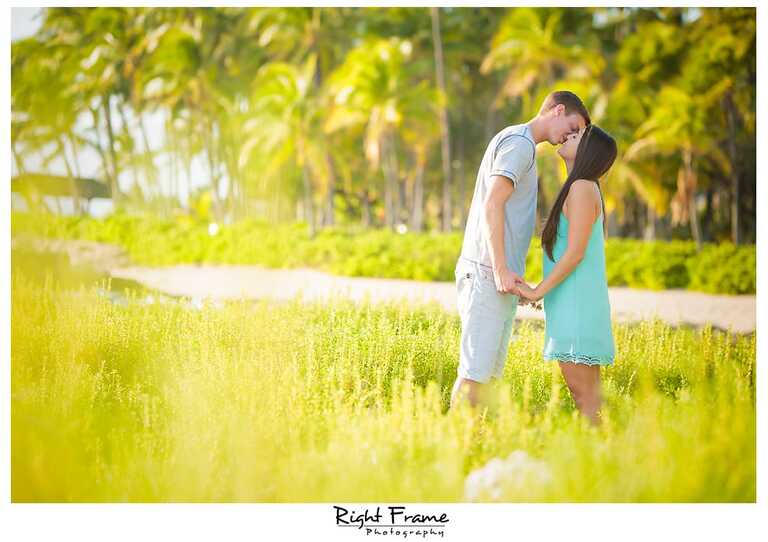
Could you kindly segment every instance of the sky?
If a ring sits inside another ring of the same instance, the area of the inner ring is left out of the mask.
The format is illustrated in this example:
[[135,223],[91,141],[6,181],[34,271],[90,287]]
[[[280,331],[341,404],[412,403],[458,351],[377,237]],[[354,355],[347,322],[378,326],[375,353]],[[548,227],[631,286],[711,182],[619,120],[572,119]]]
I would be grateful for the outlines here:
[[[29,37],[35,34],[42,25],[42,8],[15,8],[11,9],[11,35],[12,41]],[[158,149],[164,145],[164,112],[153,113],[144,116],[151,149]],[[101,160],[93,149],[82,149],[78,154],[82,176],[104,180],[100,173]],[[56,158],[44,171],[40,155],[24,155],[25,168],[29,172],[45,172],[60,175],[66,175],[66,168],[62,159]],[[193,190],[200,186],[209,184],[208,176],[199,156],[192,164],[191,177]],[[161,192],[167,194],[170,190],[170,173],[168,161],[161,156],[156,156],[155,161],[159,169]],[[109,212],[111,205],[110,200],[94,200],[91,212],[96,215],[102,215]],[[124,170],[119,177],[119,183],[122,190],[127,191],[134,182],[133,172]],[[180,197],[182,202],[186,204],[190,182],[182,171],[180,186]],[[77,125],[79,130],[86,130],[90,128],[90,122],[82,117]],[[71,212],[72,206],[71,202],[60,201],[65,205],[64,212]],[[16,163],[12,160],[12,175],[18,174]],[[137,145],[141,148],[141,138],[135,133]],[[116,126],[120,126],[119,117],[115,111]],[[129,124],[133,122],[134,118],[129,118]],[[139,184],[145,186],[140,177]],[[20,200],[14,199],[14,204]]]
[[13,41],[31,36],[38,30],[41,25],[40,19],[35,17],[41,13],[42,8],[12,8],[11,35]]

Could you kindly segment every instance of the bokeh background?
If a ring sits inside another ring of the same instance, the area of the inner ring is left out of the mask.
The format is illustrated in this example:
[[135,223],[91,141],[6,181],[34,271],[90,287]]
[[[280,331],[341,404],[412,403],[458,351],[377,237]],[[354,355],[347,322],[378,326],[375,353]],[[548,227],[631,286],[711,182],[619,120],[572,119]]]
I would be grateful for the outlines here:
[[[114,209],[150,209],[162,214],[206,208],[218,223],[256,217],[272,222],[305,221],[312,231],[342,223],[413,230],[461,231],[486,142],[502,127],[530,119],[548,91],[569,88],[584,98],[595,122],[617,137],[621,154],[604,185],[611,235],[631,238],[755,242],[755,10],[751,8],[333,8],[64,8],[14,9],[12,58],[13,189],[17,206],[35,206],[33,191],[69,196],[76,187],[92,202],[44,199],[56,212],[105,214]],[[541,209],[547,210],[564,176],[553,149],[546,144],[539,147]]]

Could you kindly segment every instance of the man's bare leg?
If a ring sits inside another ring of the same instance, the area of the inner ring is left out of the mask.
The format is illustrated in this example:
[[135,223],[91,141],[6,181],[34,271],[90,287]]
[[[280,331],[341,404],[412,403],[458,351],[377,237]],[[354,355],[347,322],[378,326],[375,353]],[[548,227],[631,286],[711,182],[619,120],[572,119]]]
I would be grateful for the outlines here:
[[487,405],[487,398],[489,385],[479,382],[461,377],[457,377],[452,391],[450,407],[453,408],[463,400],[468,400],[471,406],[483,406]]

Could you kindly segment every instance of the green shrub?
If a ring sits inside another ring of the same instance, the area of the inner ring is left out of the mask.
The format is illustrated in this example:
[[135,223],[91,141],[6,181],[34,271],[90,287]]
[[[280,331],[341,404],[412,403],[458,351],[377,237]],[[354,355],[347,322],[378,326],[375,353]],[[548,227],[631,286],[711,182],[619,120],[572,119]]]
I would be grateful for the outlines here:
[[[399,234],[386,230],[366,230],[358,228],[331,228],[321,231],[311,240],[305,223],[274,225],[261,221],[248,219],[229,225],[222,225],[215,235],[209,234],[208,223],[195,221],[185,216],[162,220],[153,215],[135,215],[115,214],[103,219],[12,213],[12,234],[24,232],[46,237],[95,240],[121,245],[137,265],[169,265],[187,263],[251,264],[272,268],[306,267],[320,269],[340,275],[409,279],[425,281],[452,281],[454,268],[461,249],[463,233],[419,233]],[[606,272],[609,285],[651,289],[685,288],[713,293],[740,294],[755,292],[755,246],[707,245],[697,254],[694,243],[685,241],[655,242],[609,238],[606,243]],[[527,257],[526,279],[533,284],[541,280],[543,252],[538,238],[534,238]]]
[[756,293],[756,252],[754,246],[736,246],[730,243],[724,243],[720,245],[705,246],[697,257],[689,260],[688,265],[688,271],[691,277],[689,288],[711,293],[742,294]]

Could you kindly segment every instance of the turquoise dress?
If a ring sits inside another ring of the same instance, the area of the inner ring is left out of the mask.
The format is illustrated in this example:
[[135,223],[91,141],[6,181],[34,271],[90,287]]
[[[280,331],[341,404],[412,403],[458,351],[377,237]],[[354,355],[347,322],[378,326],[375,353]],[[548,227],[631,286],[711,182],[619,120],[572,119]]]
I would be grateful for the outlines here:
[[[546,326],[544,353],[544,359],[596,365],[612,365],[615,354],[611,323],[605,259],[602,212],[593,225],[584,258],[563,281],[545,295],[543,300]],[[544,252],[543,273],[546,278],[567,248],[568,220],[561,211],[556,241],[553,248],[554,263]]]

